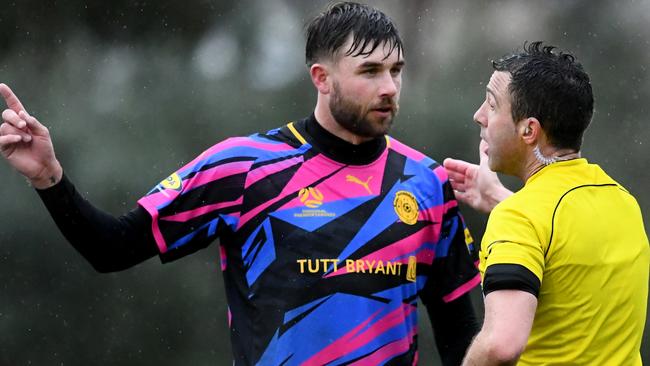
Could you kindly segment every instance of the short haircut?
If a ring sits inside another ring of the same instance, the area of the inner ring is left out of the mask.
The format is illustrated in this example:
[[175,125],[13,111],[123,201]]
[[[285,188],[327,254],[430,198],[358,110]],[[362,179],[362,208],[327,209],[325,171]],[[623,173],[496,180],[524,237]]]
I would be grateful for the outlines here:
[[507,56],[497,61],[493,61],[493,69],[510,73],[512,78],[509,87],[512,105],[512,118],[516,122],[529,117],[537,118],[549,139],[550,144],[558,148],[580,149],[584,133],[592,119],[594,101],[589,77],[581,65],[572,54],[559,51],[556,47],[543,44],[539,41],[524,45],[522,52]]
[[308,66],[324,60],[335,60],[339,53],[340,49],[345,43],[351,34],[353,38],[352,46],[343,55],[348,56],[368,56],[379,46],[385,43],[389,48],[388,56],[394,51],[398,51],[398,57],[403,54],[403,45],[397,29],[392,20],[382,12],[366,5],[353,2],[339,2],[330,5],[325,11],[317,16],[307,25],[306,34],[307,38],[306,47],[306,62]]

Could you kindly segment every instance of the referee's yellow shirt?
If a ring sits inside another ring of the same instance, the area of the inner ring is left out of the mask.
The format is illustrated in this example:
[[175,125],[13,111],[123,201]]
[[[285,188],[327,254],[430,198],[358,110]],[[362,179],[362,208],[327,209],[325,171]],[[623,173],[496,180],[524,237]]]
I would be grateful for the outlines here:
[[633,196],[606,174],[598,165],[589,164],[584,158],[550,164],[532,176],[521,190],[499,204],[491,213],[482,243],[480,268],[482,277],[489,266],[497,264],[518,264],[530,270],[541,282],[536,313],[528,343],[519,363],[523,365],[641,365],[640,345],[645,323],[650,259],[650,250],[639,206]]

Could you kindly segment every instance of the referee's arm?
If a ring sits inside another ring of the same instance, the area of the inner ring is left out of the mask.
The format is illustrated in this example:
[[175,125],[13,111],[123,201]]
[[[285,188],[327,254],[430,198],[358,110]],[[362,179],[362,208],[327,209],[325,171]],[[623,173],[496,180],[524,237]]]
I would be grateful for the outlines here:
[[483,327],[473,342],[462,364],[468,366],[483,365],[516,365],[518,360],[526,345],[532,326],[537,305],[537,298],[529,292],[518,290],[500,290],[489,293],[485,298],[485,317]]
[[540,279],[527,268],[518,264],[495,264],[488,267],[484,275],[483,290],[485,297],[485,317],[483,327],[472,344],[464,361],[463,365],[516,365],[518,360],[526,345],[530,334],[537,306],[537,299],[541,285]]

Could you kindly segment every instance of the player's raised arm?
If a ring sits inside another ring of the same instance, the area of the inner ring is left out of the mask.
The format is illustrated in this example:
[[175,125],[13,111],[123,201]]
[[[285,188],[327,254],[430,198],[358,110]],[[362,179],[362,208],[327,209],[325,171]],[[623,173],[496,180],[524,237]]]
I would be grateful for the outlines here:
[[68,179],[63,177],[62,167],[56,158],[48,129],[35,118],[29,115],[18,98],[7,85],[0,83],[0,92],[8,108],[2,112],[3,122],[0,126],[0,152],[15,169],[25,176],[38,191],[38,193],[60,230],[76,250],[80,252],[98,272],[110,272],[123,270],[141,262],[157,254],[157,247],[150,232],[151,220],[143,208],[138,207],[128,213],[117,218],[96,208],[82,197]]
[[2,112],[3,122],[0,126],[0,152],[10,165],[27,178],[35,188],[42,189],[49,187],[59,182],[62,176],[62,168],[55,156],[54,150],[48,129],[26,111],[19,99],[6,84],[0,83],[0,92],[8,108]]

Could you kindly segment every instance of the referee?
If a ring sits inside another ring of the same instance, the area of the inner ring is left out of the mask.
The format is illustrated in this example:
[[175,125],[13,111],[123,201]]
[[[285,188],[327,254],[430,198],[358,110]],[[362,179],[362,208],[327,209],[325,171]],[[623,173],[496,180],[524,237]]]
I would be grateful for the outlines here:
[[[486,89],[486,98],[473,117],[481,127],[480,166],[448,158],[445,163],[458,198],[481,211],[491,211],[480,252],[480,268],[485,299],[485,320],[464,361],[465,365],[570,365],[641,365],[640,348],[646,314],[650,252],[640,209],[634,197],[600,168],[581,157],[580,150],[584,132],[593,117],[593,97],[589,77],[573,56],[537,41],[524,46],[523,51],[493,62],[494,71]],[[492,171],[519,177],[525,184],[521,190],[513,194],[505,189]]]

